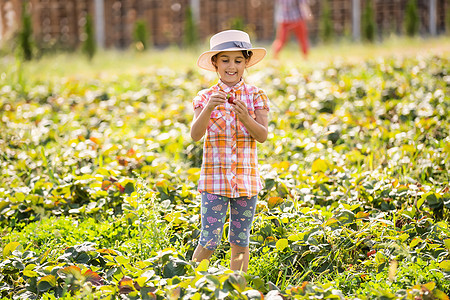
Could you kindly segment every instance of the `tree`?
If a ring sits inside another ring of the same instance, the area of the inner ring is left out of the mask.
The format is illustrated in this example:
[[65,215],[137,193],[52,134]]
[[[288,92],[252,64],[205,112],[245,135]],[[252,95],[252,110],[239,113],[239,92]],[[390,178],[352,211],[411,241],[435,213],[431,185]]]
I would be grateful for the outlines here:
[[419,28],[419,17],[417,4],[416,0],[409,0],[406,7],[405,16],[405,27],[407,35],[411,37],[417,35]]
[[366,3],[366,4],[363,15],[362,24],[363,29],[362,31],[363,37],[366,41],[373,42],[375,39],[375,19],[374,15],[373,4],[371,0]]
[[445,23],[446,21],[445,28],[446,28],[445,31],[447,34],[448,35],[450,35],[450,6],[448,9],[447,7],[446,14],[446,19]]
[[329,2],[330,1],[326,0],[324,1],[323,2],[322,10],[321,23],[321,35],[322,39],[324,42],[328,42],[332,40],[333,36],[333,24]]
[[236,17],[232,19],[231,22],[230,28],[236,30],[238,30],[245,31],[246,29],[245,23],[242,17]]
[[195,22],[192,11],[190,7],[189,6],[186,10],[185,27],[184,38],[184,42],[185,46],[190,47],[197,45],[198,41],[198,37],[197,30]]
[[82,51],[88,56],[89,60],[91,60],[95,54],[96,50],[96,46],[94,34],[94,30],[92,22],[92,18],[89,14],[86,17],[86,22],[84,26],[85,39],[82,46]]
[[446,9],[446,12],[445,16],[446,14],[445,27],[445,31],[447,35],[450,35],[450,6]]
[[19,45],[24,59],[28,61],[32,59],[33,55],[32,54],[32,30],[31,17],[27,10],[26,3],[23,7],[22,11],[23,11],[21,19],[22,21],[22,27],[19,33]]
[[135,23],[134,32],[134,38],[135,46],[137,50],[142,51],[148,49],[148,45],[149,35],[145,21],[141,20]]

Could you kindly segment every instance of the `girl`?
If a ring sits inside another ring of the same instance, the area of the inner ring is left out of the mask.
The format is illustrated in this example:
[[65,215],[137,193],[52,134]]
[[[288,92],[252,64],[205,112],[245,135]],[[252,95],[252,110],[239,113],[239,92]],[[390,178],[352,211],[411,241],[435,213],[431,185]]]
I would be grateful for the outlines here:
[[308,31],[308,26],[307,22],[311,20],[312,16],[307,0],[275,0],[276,13],[275,16],[276,17],[277,27],[276,38],[272,45],[275,60],[278,59],[279,53],[286,43],[288,42],[289,32],[293,31],[295,34],[303,52],[304,58],[307,58],[309,50]]
[[202,196],[201,215],[202,226],[199,244],[193,255],[194,262],[209,259],[220,242],[228,208],[230,206],[229,240],[231,245],[231,256],[230,269],[247,272],[249,257],[249,237],[256,207],[257,195],[262,187],[258,170],[258,163],[256,141],[263,143],[268,137],[268,99],[265,93],[257,87],[246,84],[242,77],[245,69],[261,61],[267,52],[264,48],[253,48],[247,33],[236,30],[228,30],[216,34],[210,40],[210,50],[201,54],[197,63],[199,67],[209,71],[216,71],[219,77],[219,83],[201,92],[193,99],[194,117],[191,129],[191,137],[197,142],[205,135],[203,150],[203,159],[198,189]]

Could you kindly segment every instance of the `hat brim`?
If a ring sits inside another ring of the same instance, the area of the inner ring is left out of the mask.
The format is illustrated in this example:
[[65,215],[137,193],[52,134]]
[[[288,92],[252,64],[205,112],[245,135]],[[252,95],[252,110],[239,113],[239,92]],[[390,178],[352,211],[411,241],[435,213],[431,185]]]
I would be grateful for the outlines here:
[[212,63],[211,58],[218,53],[222,52],[231,51],[241,51],[243,50],[252,51],[253,53],[247,65],[247,67],[250,67],[256,64],[262,60],[265,56],[267,52],[265,48],[254,48],[246,49],[235,47],[237,48],[232,48],[221,50],[207,51],[201,54],[198,59],[197,64],[200,68],[210,71],[216,71],[216,69]]

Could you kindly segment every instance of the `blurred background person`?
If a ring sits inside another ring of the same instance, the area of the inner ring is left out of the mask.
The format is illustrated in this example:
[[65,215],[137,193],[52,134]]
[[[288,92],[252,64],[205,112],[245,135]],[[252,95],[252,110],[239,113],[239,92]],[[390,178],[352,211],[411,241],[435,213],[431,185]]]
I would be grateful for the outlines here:
[[309,47],[307,21],[312,19],[311,11],[306,0],[275,0],[275,18],[277,25],[276,37],[272,45],[273,55],[275,59],[278,59],[280,52],[288,40],[290,31],[293,31],[302,50],[305,59],[308,57]]

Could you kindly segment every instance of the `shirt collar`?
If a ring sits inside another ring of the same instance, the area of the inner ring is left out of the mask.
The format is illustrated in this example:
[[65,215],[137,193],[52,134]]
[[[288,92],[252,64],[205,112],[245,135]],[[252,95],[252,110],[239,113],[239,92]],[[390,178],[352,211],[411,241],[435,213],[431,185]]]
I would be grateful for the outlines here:
[[238,90],[243,90],[244,88],[244,82],[242,78],[241,79],[241,80],[233,86],[231,87],[222,82],[223,81],[219,79],[219,81],[217,85],[220,90],[222,90],[227,93],[232,91],[234,92]]

